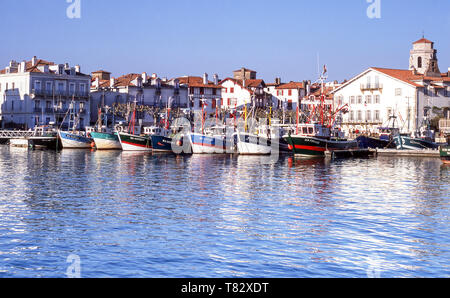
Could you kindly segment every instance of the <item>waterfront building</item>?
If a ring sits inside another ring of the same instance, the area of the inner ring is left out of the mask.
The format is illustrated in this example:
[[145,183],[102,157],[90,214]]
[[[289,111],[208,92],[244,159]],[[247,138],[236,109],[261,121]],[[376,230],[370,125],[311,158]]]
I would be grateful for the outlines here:
[[[213,81],[208,81],[208,75],[206,72],[203,77],[193,76],[187,76],[179,77],[170,81],[174,85],[179,85],[180,87],[187,88],[188,92],[188,102],[187,107],[192,111],[198,111],[202,110],[202,104],[204,110],[208,113],[214,113],[216,109],[220,104],[222,88],[217,73],[213,77]],[[177,84],[174,80],[178,80]]]
[[72,102],[74,103],[73,109],[77,116],[78,129],[82,129],[89,125],[90,111],[89,96],[90,76],[82,73],[80,66],[70,67],[68,63],[58,64],[34,57],[29,61],[16,62],[12,60],[6,68],[0,71],[0,116],[1,128],[13,128],[30,129],[38,126],[53,123],[59,127],[63,122],[68,123],[68,112]]
[[272,97],[269,93],[265,92],[266,85],[263,79],[256,79],[256,72],[243,67],[239,70],[233,71],[234,78],[227,78],[221,81],[222,89],[222,94],[221,107],[228,110],[236,108],[241,108],[245,105],[253,106],[259,108],[267,107],[272,105]]
[[291,111],[292,110],[296,110],[298,105],[300,104],[302,99],[306,94],[306,82],[297,82],[291,81],[291,82],[279,85],[275,89],[277,101],[276,109]]
[[[117,78],[111,78],[110,73],[102,70],[92,73],[91,102],[92,109],[98,110],[101,106],[107,106],[111,107],[117,104],[135,103],[139,106],[144,106],[158,112],[164,112],[163,110],[169,108],[188,108],[188,92],[187,87],[181,87],[178,79],[170,80],[159,78],[155,73],[150,76],[145,72],[141,74],[134,73],[121,76]],[[155,124],[153,113],[143,112],[138,112],[137,118],[141,125],[147,126]],[[95,123],[98,117],[98,113],[92,113],[91,123]]]
[[410,133],[416,131],[422,126],[425,119],[429,119],[439,116],[444,110],[450,106],[450,70],[446,73],[440,73],[438,65],[437,52],[432,42],[424,38],[413,43],[413,48],[410,53],[409,69],[398,69],[371,67],[340,86],[333,91],[335,104],[348,104],[349,108],[347,113],[342,116],[342,129],[347,132],[363,132],[378,133],[378,127],[387,126],[392,115],[397,117],[397,125],[403,133]]

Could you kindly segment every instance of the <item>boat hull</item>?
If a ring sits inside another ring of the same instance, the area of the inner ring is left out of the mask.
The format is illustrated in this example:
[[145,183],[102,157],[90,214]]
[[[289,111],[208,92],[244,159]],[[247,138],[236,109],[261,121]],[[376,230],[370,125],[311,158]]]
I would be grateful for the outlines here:
[[299,155],[309,157],[324,157],[326,151],[358,149],[358,141],[336,140],[331,140],[318,138],[314,137],[298,136],[286,136],[285,139],[289,144],[291,149],[295,155]]
[[91,149],[93,140],[91,138],[82,136],[75,134],[72,133],[59,131],[58,134],[63,149]]
[[97,150],[121,150],[122,148],[118,137],[117,134],[95,132],[91,132],[91,136],[93,139],[95,143]]
[[189,139],[191,143],[192,153],[195,154],[222,154],[226,153],[226,138],[222,136],[208,136],[194,133],[189,135]]
[[441,147],[440,148],[440,157],[443,163],[446,164],[450,164],[450,146],[443,146]]
[[359,137],[355,139],[357,140],[360,148],[362,149],[366,149],[370,148],[375,149],[381,149],[388,148],[392,149],[396,148],[395,142],[393,141],[376,138],[367,136],[359,136]]
[[397,150],[413,150],[434,149],[438,149],[438,145],[432,142],[423,139],[413,138],[406,136],[398,135],[394,137],[394,139]]
[[173,152],[172,147],[172,139],[167,137],[156,135],[152,135],[151,137],[151,141],[153,149],[153,151],[158,152]]
[[254,135],[248,134],[238,134],[237,143],[237,149],[239,154],[246,155],[270,155],[272,150],[271,145],[271,141],[266,138]]
[[118,137],[123,151],[144,151],[148,152],[152,151],[151,140],[152,139],[148,136],[138,136],[130,134],[124,133],[118,133]]

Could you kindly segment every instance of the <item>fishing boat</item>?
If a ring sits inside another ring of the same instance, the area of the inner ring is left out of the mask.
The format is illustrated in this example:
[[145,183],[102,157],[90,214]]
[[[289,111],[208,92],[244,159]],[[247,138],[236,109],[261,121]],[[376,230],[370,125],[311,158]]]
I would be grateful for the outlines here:
[[74,132],[64,131],[58,130],[58,136],[61,142],[62,148],[67,149],[91,149],[91,145],[93,141],[90,137],[86,135],[81,132]]
[[288,143],[290,148],[295,155],[318,157],[325,157],[325,151],[359,149],[357,140],[348,140],[338,135],[333,135],[330,129],[320,124],[302,124],[300,127],[300,132],[294,135],[290,134],[283,137]]
[[140,151],[151,152],[152,148],[151,137],[147,135],[140,135],[140,127],[136,127],[135,123],[136,113],[136,99],[134,102],[133,114],[129,123],[128,130],[127,132],[116,132],[123,151]]
[[253,134],[246,132],[238,132],[236,133],[237,137],[237,150],[239,154],[244,155],[268,155],[272,153],[271,141],[270,139],[259,135]]
[[441,146],[440,149],[440,157],[443,163],[446,164],[450,164],[450,146],[446,145],[448,146]]
[[91,132],[90,134],[93,140],[94,140],[95,146],[97,150],[121,150],[122,148],[118,136],[116,132]]
[[170,131],[164,127],[152,126],[150,127],[144,127],[144,135],[149,136],[151,139],[152,148],[154,152],[172,152],[172,139],[170,136]]
[[430,149],[434,150],[438,149],[439,145],[430,140],[425,138],[421,138],[413,137],[409,134],[399,134],[394,137],[394,139],[397,150],[419,150]]
[[190,143],[192,150],[192,154],[222,154],[227,153],[227,139],[225,135],[220,128],[212,127],[214,128],[209,129],[204,133],[188,133],[188,139]]
[[61,142],[62,149],[91,149],[92,144],[93,140],[86,131],[81,131],[77,130],[79,125],[78,124],[80,117],[79,113],[75,113],[75,102],[73,99],[70,104],[69,108],[62,122],[63,123],[68,114],[70,116],[68,122],[68,126],[69,130],[64,132],[61,128],[57,130],[58,137]]
[[[359,149],[358,142],[355,140],[347,140],[342,132],[338,128],[334,128],[334,121],[338,113],[344,110],[346,106],[339,107],[334,113],[326,114],[324,107],[325,96],[324,95],[324,84],[326,69],[324,66],[324,71],[319,79],[321,83],[321,102],[318,110],[319,116],[315,115],[308,117],[312,123],[301,123],[297,120],[297,124],[295,130],[295,134],[291,131],[282,137],[289,143],[289,147],[295,155],[307,157],[325,157],[325,151],[346,150],[355,150]],[[297,108],[297,119],[299,118],[299,112]],[[319,118],[319,121],[315,121],[314,118]]]
[[[119,125],[111,129],[108,125],[108,117],[110,109],[108,106],[104,106],[98,110],[98,119],[94,130],[90,131],[90,134],[94,142],[94,144],[97,150],[121,150],[122,148],[116,131],[122,131],[122,127]],[[112,124],[114,124],[114,111],[112,114]]]

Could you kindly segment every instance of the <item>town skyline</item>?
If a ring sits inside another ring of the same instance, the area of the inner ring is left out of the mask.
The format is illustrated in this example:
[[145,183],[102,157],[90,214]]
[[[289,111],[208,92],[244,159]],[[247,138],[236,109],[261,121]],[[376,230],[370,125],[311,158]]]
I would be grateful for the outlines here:
[[[409,1],[381,2],[381,16],[378,20],[369,18],[366,11],[370,4],[365,1],[340,2],[324,1],[313,3],[302,1],[283,1],[276,6],[265,1],[228,2],[212,4],[201,0],[192,2],[177,1],[170,8],[161,3],[153,1],[134,1],[133,5],[108,1],[98,1],[94,3],[82,0],[80,18],[71,19],[65,14],[69,4],[65,1],[48,1],[44,3],[23,0],[5,4],[6,11],[11,12],[4,19],[3,33],[8,35],[8,28],[14,27],[14,32],[7,47],[0,49],[0,63],[3,68],[12,60],[28,60],[34,56],[51,61],[66,61],[72,65],[80,64],[83,72],[88,74],[101,69],[111,72],[115,78],[127,73],[156,73],[161,77],[173,78],[187,75],[218,74],[221,79],[232,76],[232,71],[244,67],[258,71],[258,77],[272,83],[277,76],[285,82],[315,79],[325,63],[329,73],[329,80],[347,80],[369,67],[408,69],[408,53],[413,42],[424,36],[435,42],[441,67],[445,71],[450,65],[450,58],[446,54],[450,49],[450,42],[445,37],[450,26],[450,5],[445,1],[435,1],[433,15],[417,15],[427,4]],[[439,19],[439,31],[434,25]]]

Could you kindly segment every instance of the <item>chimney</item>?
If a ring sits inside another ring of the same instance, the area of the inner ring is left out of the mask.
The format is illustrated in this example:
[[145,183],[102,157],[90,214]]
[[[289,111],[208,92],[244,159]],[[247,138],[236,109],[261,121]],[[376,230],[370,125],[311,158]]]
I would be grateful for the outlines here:
[[448,69],[447,76],[450,77],[450,66]]
[[146,72],[143,72],[141,76],[142,76],[142,83],[145,84],[148,82],[148,77]]
[[35,55],[32,59],[32,66],[35,66],[37,63],[37,58]]
[[152,73],[152,77],[151,75],[152,79],[156,79],[158,77],[156,73]]
[[20,67],[19,72],[24,73],[26,72],[26,62],[24,61],[20,63]]
[[[70,75],[73,76],[76,74],[76,71],[74,67],[71,67],[70,70]],[[48,66],[47,67],[48,69]]]
[[281,78],[277,77],[276,79],[275,77],[275,84],[280,85],[281,83]]
[[111,78],[110,81],[110,86],[111,88],[114,87],[115,83],[115,78]]
[[76,65],[75,68],[76,73],[80,73],[81,72],[81,68],[80,65]]
[[100,78],[96,77],[93,86],[94,84],[94,86],[97,90],[99,87],[99,79]]
[[213,78],[214,82],[214,85],[218,85],[219,79],[217,74],[214,74]]
[[204,85],[208,84],[208,75],[209,74],[205,73],[203,75],[203,84],[206,84]]

